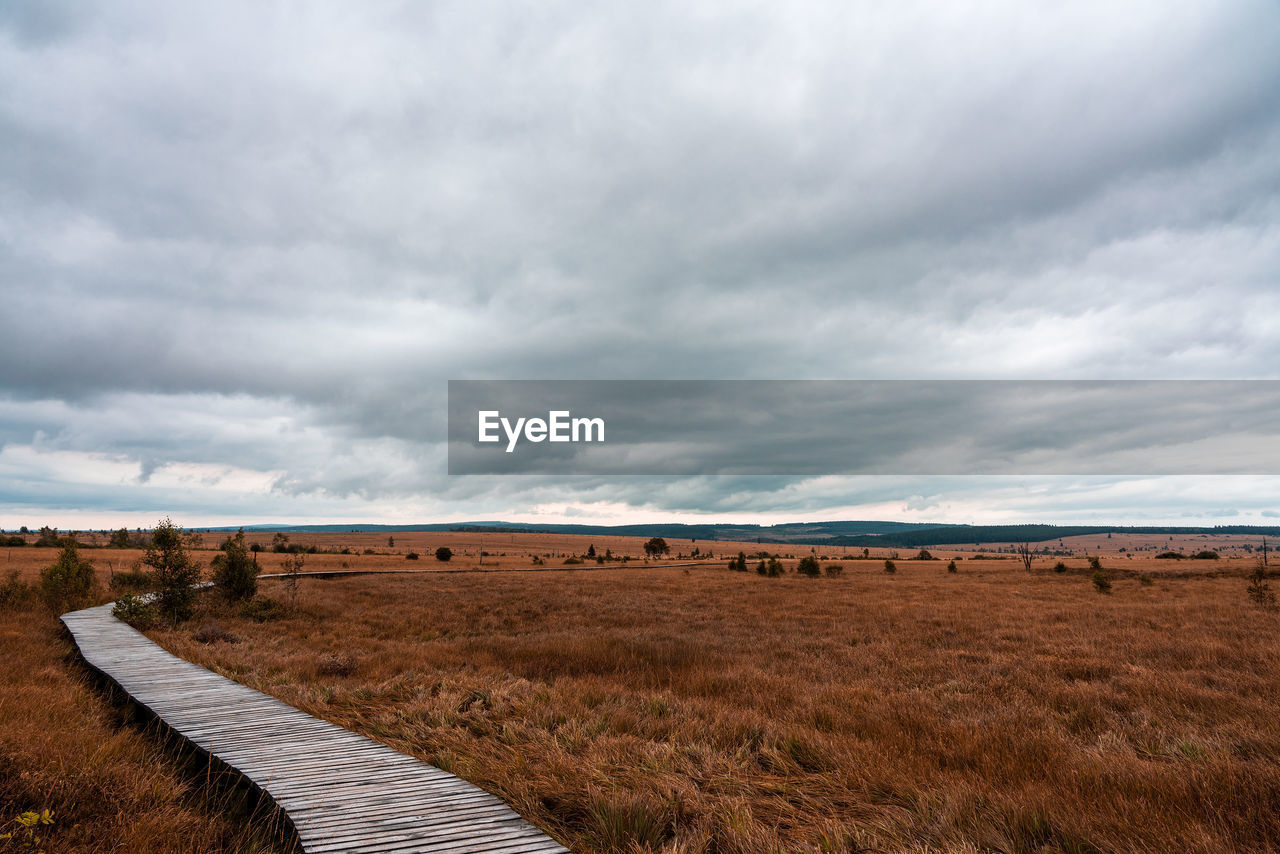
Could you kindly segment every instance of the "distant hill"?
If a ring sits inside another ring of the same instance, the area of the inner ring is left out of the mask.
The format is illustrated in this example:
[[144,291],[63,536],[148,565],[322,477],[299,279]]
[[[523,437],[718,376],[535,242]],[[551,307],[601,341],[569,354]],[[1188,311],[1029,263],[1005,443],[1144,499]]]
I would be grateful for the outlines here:
[[[662,523],[610,526],[575,524],[538,524],[498,521],[393,525],[370,524],[346,525],[245,525],[245,530],[346,533],[426,531],[431,532],[459,531],[483,533],[537,533],[611,536],[661,537],[671,539],[736,541],[860,547],[920,547],[944,544],[1042,542],[1086,534],[1115,533],[1144,534],[1245,534],[1280,537],[1280,526],[1148,527],[1132,526],[1024,524],[1014,525],[981,525],[918,523],[868,520],[791,523],[768,526],[721,523],[682,524]],[[233,532],[238,526],[220,526],[200,530]]]

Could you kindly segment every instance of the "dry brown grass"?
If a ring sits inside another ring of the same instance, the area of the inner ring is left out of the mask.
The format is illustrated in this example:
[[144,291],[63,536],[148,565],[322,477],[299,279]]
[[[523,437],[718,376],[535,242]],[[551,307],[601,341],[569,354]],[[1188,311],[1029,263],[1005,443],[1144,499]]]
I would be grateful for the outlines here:
[[[205,788],[189,761],[182,761],[151,732],[123,721],[122,713],[93,688],[54,616],[34,602],[28,608],[0,610],[0,820],[7,825],[24,810],[54,809],[54,824],[44,830],[44,850],[61,854],[99,854],[103,852],[267,852],[275,849],[265,829],[251,822],[245,799],[235,791]],[[0,842],[0,851],[27,850]],[[57,552],[42,550],[50,561]]]
[[239,642],[201,645],[192,636],[201,623],[155,635],[167,648],[313,713],[427,759],[497,793],[577,851],[1068,851],[1271,851],[1280,844],[1280,617],[1248,604],[1243,567],[1220,562],[1211,577],[1188,565],[1124,558],[1124,569],[1151,573],[1152,585],[1118,572],[1111,595],[1096,594],[1082,559],[1066,559],[1073,571],[1025,573],[1014,561],[961,561],[960,572],[902,559],[891,577],[878,562],[846,562],[841,577],[771,579],[715,568],[396,576],[307,582],[292,617],[259,625],[217,606],[212,613]]

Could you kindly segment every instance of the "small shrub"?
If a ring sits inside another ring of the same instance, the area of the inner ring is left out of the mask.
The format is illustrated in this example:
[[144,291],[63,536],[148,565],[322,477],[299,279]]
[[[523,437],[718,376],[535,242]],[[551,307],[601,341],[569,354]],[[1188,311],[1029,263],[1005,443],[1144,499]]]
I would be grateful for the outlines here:
[[1105,574],[1099,570],[1095,570],[1092,577],[1092,581],[1098,593],[1109,593],[1112,588],[1111,582]]
[[584,561],[580,558],[571,556],[564,560],[562,565],[581,565]]
[[1176,559],[1178,560],[1185,559],[1185,555],[1179,552],[1173,551],[1166,551],[1156,555],[1156,559]]
[[1219,554],[1215,551],[1207,550],[1198,552],[1192,555],[1192,559],[1207,560],[1219,560]]
[[1143,573],[1139,575],[1139,582],[1144,586],[1149,586],[1153,584],[1153,580],[1147,573]]
[[781,577],[785,572],[785,568],[781,562],[775,558],[771,557],[768,561],[765,574],[769,577]]
[[243,528],[233,537],[227,539],[222,545],[223,553],[215,557],[211,563],[214,583],[229,600],[240,601],[251,599],[257,590],[257,577],[259,569],[246,544]]
[[818,577],[821,573],[820,564],[816,558],[811,555],[802,558],[797,566],[797,573],[811,577]]
[[22,812],[7,825],[16,828],[0,834],[0,842],[9,843],[4,847],[4,851],[44,852],[46,844],[46,837],[42,836],[43,828],[54,824],[54,810],[46,808],[37,812],[33,810]]
[[935,559],[929,551],[923,548],[922,547],[914,558],[915,560],[928,561]]
[[1102,571],[1102,565],[1098,556],[1089,556],[1088,559],[1089,567],[1096,572]]
[[765,560],[761,559],[756,567],[756,572],[761,575],[764,576],[768,575],[768,569]]
[[40,590],[47,604],[59,613],[88,604],[95,578],[92,564],[80,558],[75,541],[68,540],[61,550],[54,564],[41,571]]
[[152,574],[158,585],[157,606],[161,612],[175,622],[188,618],[193,609],[196,592],[194,584],[199,577],[200,569],[191,559],[186,548],[181,530],[167,518],[159,523],[153,532],[151,544],[144,554],[143,563],[152,568]]
[[419,560],[419,554],[413,551],[411,551],[406,554],[406,560],[410,560],[415,561]]
[[953,558],[947,565],[947,571],[950,573],[958,573],[958,567],[956,562]]
[[256,596],[241,607],[240,612],[243,617],[260,622],[267,622],[283,618],[288,613],[284,604],[272,598],[261,596]]
[[112,609],[112,616],[140,631],[144,631],[154,625],[159,616],[158,610],[154,604],[147,598],[130,593],[126,593],[117,600]]
[[1053,568],[1054,572],[1059,573],[1065,573],[1068,568],[1066,564],[1062,561],[1058,561]]
[[235,643],[238,639],[229,632],[216,619],[204,622],[193,636],[196,641],[203,644],[210,644],[222,642]]
[[896,566],[895,562],[891,559],[886,559],[884,562],[884,571],[887,573],[896,573]]
[[1276,596],[1270,589],[1266,571],[1263,565],[1259,563],[1250,575],[1250,582],[1247,589],[1248,597],[1256,605],[1269,610],[1276,608]]
[[322,676],[332,676],[347,677],[353,675],[356,669],[356,662],[351,658],[343,654],[329,654],[320,658],[316,665],[316,672]]
[[4,583],[0,585],[0,609],[11,609],[15,610],[27,608],[33,600],[35,591],[31,586],[19,580],[19,574],[18,570],[12,570]]
[[824,568],[825,572],[828,577],[836,577],[841,575],[843,571],[843,565],[839,563],[829,563]]
[[436,559],[441,562],[447,562],[452,559],[453,554],[450,548],[442,546],[436,549],[435,554]]

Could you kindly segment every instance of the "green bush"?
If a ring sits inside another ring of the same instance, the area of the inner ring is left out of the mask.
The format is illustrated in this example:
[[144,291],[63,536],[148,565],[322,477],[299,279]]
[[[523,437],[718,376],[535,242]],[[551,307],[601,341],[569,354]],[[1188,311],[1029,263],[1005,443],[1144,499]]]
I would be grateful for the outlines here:
[[1057,573],[1065,573],[1068,568],[1064,562],[1058,561],[1052,569]]
[[80,558],[75,542],[69,539],[62,548],[55,563],[42,571],[40,586],[42,595],[48,605],[59,613],[87,605],[91,595],[95,576],[92,564]]
[[167,518],[159,523],[153,533],[152,540],[143,557],[143,563],[152,568],[152,574],[158,588],[156,602],[159,611],[174,622],[188,618],[193,611],[196,592],[194,585],[199,576],[199,566],[192,561],[185,547],[181,530]]
[[797,566],[797,573],[811,577],[818,577],[821,573],[821,569],[818,561],[813,555],[802,558]]
[[1096,572],[1100,571],[1102,567],[1099,557],[1095,556],[1088,557],[1089,567]]
[[824,568],[826,575],[830,577],[835,577],[841,575],[843,571],[843,565],[839,563],[829,563]]
[[957,573],[958,569],[956,561],[953,559],[948,563],[947,570],[950,573]]
[[215,584],[229,600],[240,601],[251,599],[257,591],[257,577],[259,569],[246,544],[242,527],[233,538],[229,538],[222,544],[223,554],[216,556],[212,562],[213,578]]
[[780,561],[773,557],[770,557],[766,566],[765,575],[769,577],[781,577],[785,572],[785,568]]
[[922,547],[914,558],[916,560],[929,561],[935,559],[929,551],[923,548]]
[[670,547],[666,541],[660,537],[653,537],[645,543],[643,547],[647,557],[652,558],[662,557],[670,552]]
[[896,573],[896,566],[895,562],[891,559],[886,559],[884,562],[884,571],[887,573]]
[[112,610],[112,614],[115,618],[132,626],[140,631],[144,631],[154,625],[159,616],[157,608],[148,598],[127,593],[117,600]]
[[583,563],[583,561],[581,558],[570,556],[564,560],[562,565],[579,565]]
[[436,549],[435,556],[438,561],[447,562],[452,558],[453,554],[450,548],[442,546]]
[[1108,593],[1112,590],[1112,585],[1106,574],[1099,570],[1093,573],[1092,581],[1098,593]]
[[1192,559],[1209,560],[1215,560],[1219,559],[1219,554],[1215,551],[1206,550],[1198,552],[1192,555]]
[[418,553],[411,551],[406,554],[406,560],[410,560],[417,561],[420,557]]

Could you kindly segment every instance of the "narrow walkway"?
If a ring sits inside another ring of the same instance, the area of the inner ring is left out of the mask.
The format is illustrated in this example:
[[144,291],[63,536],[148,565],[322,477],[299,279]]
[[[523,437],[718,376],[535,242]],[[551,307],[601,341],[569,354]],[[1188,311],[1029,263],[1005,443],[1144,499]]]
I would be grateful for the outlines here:
[[524,854],[567,851],[492,795],[437,768],[333,724],[314,718],[276,699],[172,655],[111,615],[112,604],[64,614],[62,618],[86,661],[184,738],[234,769],[270,796],[291,820],[305,853],[330,854],[341,852],[449,852],[453,854]]

